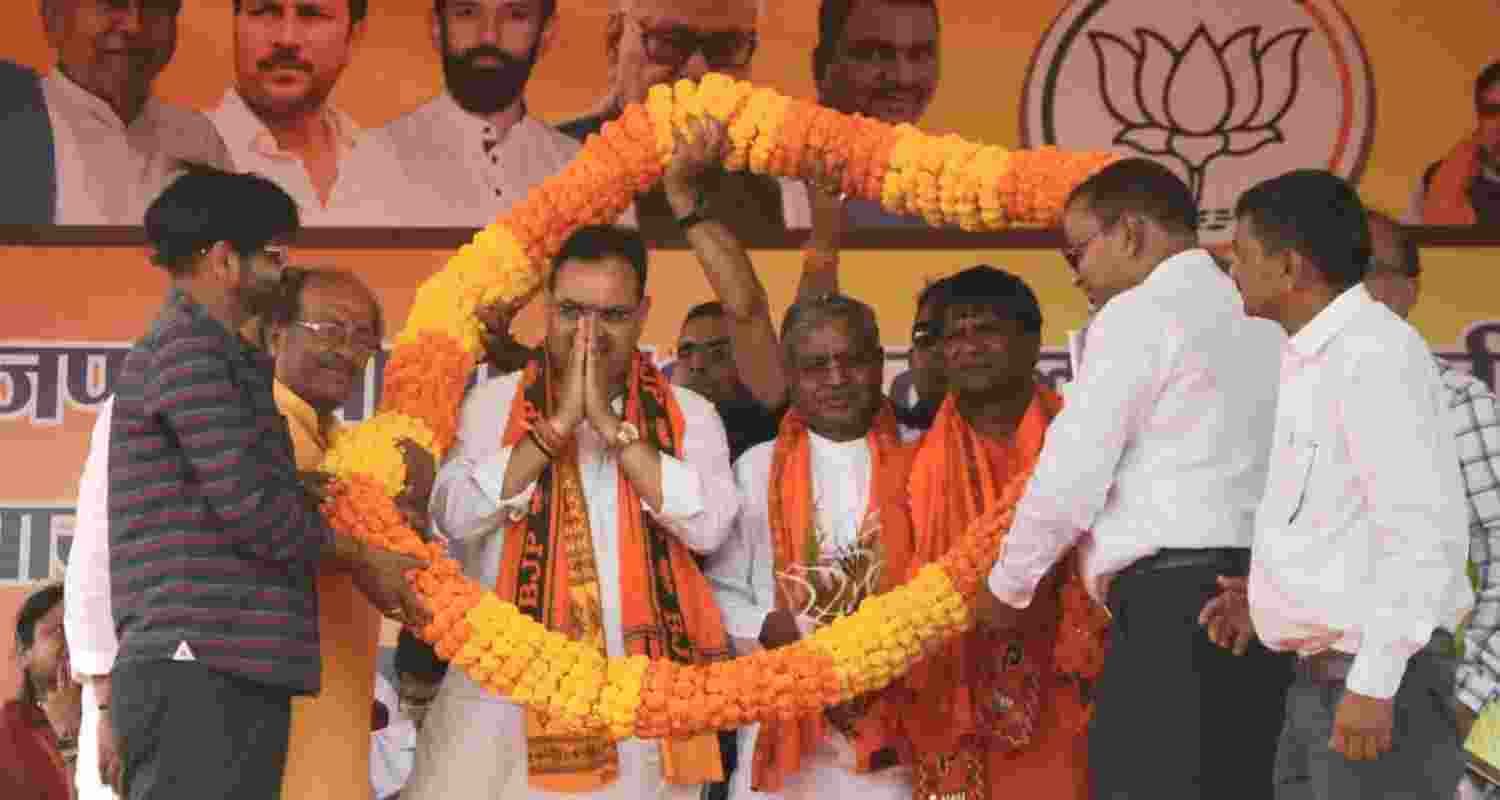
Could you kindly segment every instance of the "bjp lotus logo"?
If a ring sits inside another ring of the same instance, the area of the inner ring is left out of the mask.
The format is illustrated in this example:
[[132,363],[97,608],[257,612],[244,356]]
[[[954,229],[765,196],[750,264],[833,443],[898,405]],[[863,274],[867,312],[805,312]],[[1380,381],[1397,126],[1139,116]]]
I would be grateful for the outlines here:
[[1124,155],[1150,158],[1172,169],[1190,185],[1200,208],[1200,236],[1208,243],[1224,243],[1232,237],[1233,208],[1239,194],[1261,180],[1300,167],[1319,167],[1356,181],[1373,136],[1374,89],[1368,62],[1356,31],[1336,0],[1258,0],[1254,3],[1195,3],[1186,14],[1182,4],[1147,0],[1075,0],[1067,4],[1044,36],[1034,56],[1023,97],[1023,145],[1049,144],[1068,149],[1112,149]]
[[[1100,98],[1107,110],[1122,126],[1112,140],[1143,155],[1174,158],[1185,168],[1196,199],[1200,199],[1206,171],[1213,161],[1229,156],[1248,156],[1267,146],[1286,141],[1279,125],[1298,95],[1298,57],[1310,31],[1306,27],[1282,32],[1261,45],[1259,26],[1243,28],[1220,43],[1200,24],[1183,45],[1175,46],[1153,29],[1136,28],[1134,45],[1110,32],[1090,32],[1088,36],[1098,60]],[[1111,80],[1111,75],[1124,72],[1131,80]]]

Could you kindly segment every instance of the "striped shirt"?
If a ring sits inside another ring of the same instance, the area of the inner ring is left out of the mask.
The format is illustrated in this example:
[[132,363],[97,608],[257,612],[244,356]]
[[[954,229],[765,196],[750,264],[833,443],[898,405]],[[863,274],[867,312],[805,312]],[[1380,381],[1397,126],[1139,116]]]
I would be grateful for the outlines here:
[[318,617],[314,578],[321,554],[333,534],[310,505],[297,473],[286,423],[273,401],[273,368],[268,358],[227,329],[184,292],[174,289],[148,333],[129,351],[116,384],[109,457],[109,524],[113,611],[120,646],[115,665],[170,659],[193,659],[213,669],[297,693],[316,693],[320,677]]

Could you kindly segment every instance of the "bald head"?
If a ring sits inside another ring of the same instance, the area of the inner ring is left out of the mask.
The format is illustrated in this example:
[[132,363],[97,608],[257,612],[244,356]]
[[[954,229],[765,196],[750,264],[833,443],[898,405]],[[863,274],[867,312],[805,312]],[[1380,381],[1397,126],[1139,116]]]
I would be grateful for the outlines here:
[[1366,288],[1375,299],[1385,304],[1401,317],[1406,318],[1418,299],[1420,287],[1420,253],[1400,223],[1384,212],[1370,211],[1367,215],[1372,247],[1371,263],[1364,280]]

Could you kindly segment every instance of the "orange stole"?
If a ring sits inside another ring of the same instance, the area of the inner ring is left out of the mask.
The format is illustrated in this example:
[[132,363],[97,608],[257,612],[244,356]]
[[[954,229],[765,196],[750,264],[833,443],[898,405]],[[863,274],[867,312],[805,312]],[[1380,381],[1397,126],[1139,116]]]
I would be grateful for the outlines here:
[[[621,586],[631,589],[621,593],[621,617],[626,653],[697,664],[731,657],[730,644],[710,588],[688,548],[641,511],[641,498],[622,472],[618,478],[618,544]],[[567,553],[557,523],[554,471],[550,465],[542,473],[527,516],[510,526],[503,546],[496,591],[550,630],[565,632],[573,625]],[[666,378],[641,353],[636,354],[625,395],[625,419],[641,430],[642,438],[668,455],[679,456],[684,426],[682,414]],[[724,780],[716,732],[661,743],[663,776],[668,783],[689,785]],[[503,442],[513,447],[525,437],[532,424],[548,412],[553,394],[545,358],[528,364],[508,417]],[[581,793],[600,788],[614,779],[603,774],[550,775],[540,789]]]
[[[811,451],[805,422],[794,409],[785,415],[776,441],[770,475],[768,504],[775,572],[779,574],[788,565],[807,561],[807,541],[815,523],[812,505]],[[869,509],[879,514],[883,566],[880,581],[881,593],[901,584],[907,573],[913,546],[906,510],[901,502],[912,451],[901,446],[897,423],[890,406],[884,404],[867,436],[871,451],[873,479],[870,486]],[[789,721],[769,720],[761,723],[753,760],[752,787],[761,792],[780,792],[786,778],[799,772],[804,756],[816,750],[829,730],[826,716],[820,713]],[[853,740],[860,772],[870,771],[875,753],[892,746],[894,733],[887,719],[887,702],[880,696],[857,721]],[[777,609],[786,611],[791,604],[778,583],[776,595]]]
[[[358,590],[349,571],[320,568],[316,577],[320,637],[321,689],[319,695],[292,698],[288,753],[282,781],[281,797],[314,800],[368,800],[372,718],[377,647],[382,616]],[[275,401],[287,421],[298,469],[311,470],[318,468],[334,426],[331,418],[320,419],[313,409],[278,381],[275,385]]]
[[1439,165],[1425,194],[1422,206],[1422,223],[1429,225],[1446,225],[1465,226],[1477,224],[1477,215],[1469,198],[1469,187],[1480,171],[1479,146],[1473,136],[1469,136],[1455,146]]
[[[1057,588],[1059,569],[1042,582],[1018,635],[973,630],[930,656],[909,672],[900,720],[913,752],[917,790],[925,795],[993,798],[998,781],[1013,789],[1018,787],[1007,779],[1009,767],[998,763],[1017,753],[1073,747],[1072,737],[1057,738],[1054,705],[1063,700],[1052,665],[1061,611]],[[946,553],[970,523],[1005,500],[1001,494],[1014,476],[1030,473],[1041,450],[1048,425],[1061,409],[1061,396],[1040,385],[1010,441],[1000,443],[980,435],[961,418],[952,395],[945,400],[932,427],[919,446],[908,483],[917,551],[909,574]],[[1067,769],[1065,756],[1042,784],[1027,778],[1025,785],[1048,788],[1042,797],[1066,785],[1065,795],[1076,795],[1085,782],[1080,771]]]

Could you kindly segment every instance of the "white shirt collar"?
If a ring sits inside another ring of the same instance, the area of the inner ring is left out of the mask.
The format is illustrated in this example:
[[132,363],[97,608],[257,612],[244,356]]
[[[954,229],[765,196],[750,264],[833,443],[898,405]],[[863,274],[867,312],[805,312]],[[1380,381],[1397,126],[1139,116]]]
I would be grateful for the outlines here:
[[47,78],[57,90],[57,95],[78,110],[122,132],[129,129],[149,124],[148,120],[154,117],[156,106],[159,101],[153,96],[149,96],[135,120],[127,125],[111,105],[103,99],[93,94],[70,78],[58,67],[54,67]]
[[[231,129],[225,132],[226,136],[245,137],[240,141],[225,141],[231,148],[242,147],[266,158],[291,160],[299,158],[296,154],[282,149],[269,129],[247,104],[235,88],[231,87],[225,94],[219,111]],[[326,103],[322,109],[322,119],[329,127],[338,145],[341,155],[353,149],[361,132],[360,126],[349,116],[341,110]]]
[[1305,357],[1315,355],[1335,336],[1341,331],[1362,311],[1376,304],[1361,281],[1343,292],[1320,311],[1289,340],[1289,346],[1297,353]]

